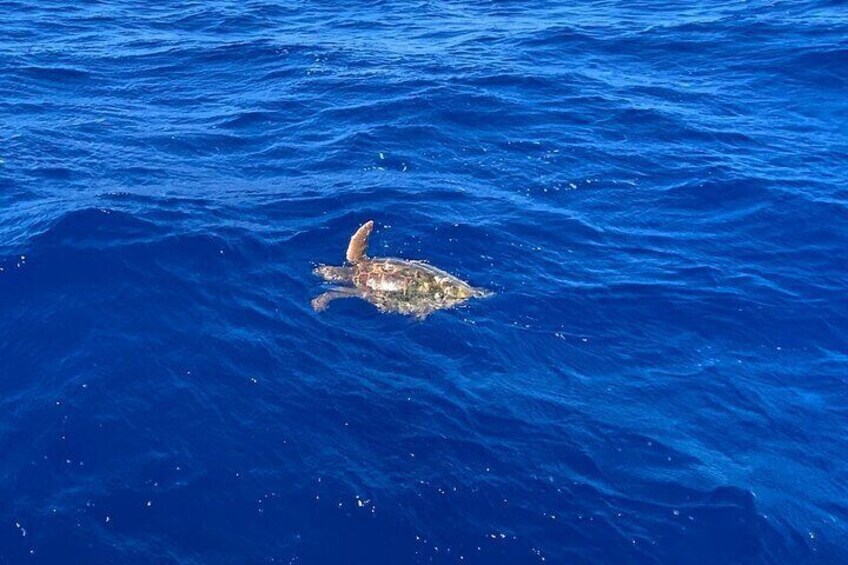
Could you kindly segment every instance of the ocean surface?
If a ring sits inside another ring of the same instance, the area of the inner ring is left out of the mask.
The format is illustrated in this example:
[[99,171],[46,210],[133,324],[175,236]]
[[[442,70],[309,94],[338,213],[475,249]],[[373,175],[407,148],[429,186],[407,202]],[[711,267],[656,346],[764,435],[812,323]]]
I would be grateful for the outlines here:
[[[848,5],[843,1],[425,1],[0,1],[0,564],[651,564],[848,563]],[[421,320],[380,313],[363,300],[336,301],[326,312],[313,313],[309,301],[325,289],[311,271],[317,263],[341,264],[352,231],[369,218],[376,221],[371,250],[378,255],[423,259],[497,294]]]

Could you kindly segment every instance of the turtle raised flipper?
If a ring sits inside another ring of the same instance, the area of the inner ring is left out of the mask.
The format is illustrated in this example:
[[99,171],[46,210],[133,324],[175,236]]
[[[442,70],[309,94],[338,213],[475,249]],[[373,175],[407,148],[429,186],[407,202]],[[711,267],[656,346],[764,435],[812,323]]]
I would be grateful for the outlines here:
[[340,287],[324,293],[318,296],[311,301],[311,305],[316,312],[320,312],[326,310],[329,306],[330,302],[335,299],[357,297],[361,297],[361,292],[354,288]]
[[368,239],[373,228],[374,224],[373,220],[369,220],[358,229],[351,238],[346,254],[346,258],[348,262],[355,264],[366,259],[366,255],[368,244]]

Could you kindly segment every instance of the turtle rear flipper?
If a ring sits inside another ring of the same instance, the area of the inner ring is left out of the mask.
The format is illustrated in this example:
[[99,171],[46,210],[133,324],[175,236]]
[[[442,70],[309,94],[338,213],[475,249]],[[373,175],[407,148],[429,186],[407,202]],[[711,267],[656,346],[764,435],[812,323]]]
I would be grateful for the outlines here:
[[311,305],[316,312],[320,312],[326,310],[329,306],[330,302],[335,299],[346,298],[361,297],[361,293],[357,289],[341,288],[336,288],[318,296],[311,301]]

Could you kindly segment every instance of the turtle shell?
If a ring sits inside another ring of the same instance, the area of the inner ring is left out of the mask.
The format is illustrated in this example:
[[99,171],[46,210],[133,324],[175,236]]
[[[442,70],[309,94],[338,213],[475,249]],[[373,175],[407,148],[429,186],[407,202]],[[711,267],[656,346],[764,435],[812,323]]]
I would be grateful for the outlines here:
[[396,311],[406,306],[413,308],[435,309],[448,307],[473,296],[475,290],[470,285],[448,273],[423,262],[386,258],[374,258],[355,265],[353,278],[355,286],[361,290],[364,295],[389,307],[394,303],[397,308],[390,308]]

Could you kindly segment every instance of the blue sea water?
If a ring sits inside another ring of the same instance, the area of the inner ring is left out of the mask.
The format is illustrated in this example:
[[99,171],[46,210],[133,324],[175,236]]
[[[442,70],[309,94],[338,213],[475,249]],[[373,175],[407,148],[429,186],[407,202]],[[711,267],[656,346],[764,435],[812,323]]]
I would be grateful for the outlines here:
[[[848,546],[848,4],[836,0],[659,1],[181,1],[1,0],[0,19],[0,563],[370,564],[439,563],[847,563]],[[323,288],[310,271],[316,263],[339,264],[352,231],[374,218],[373,252],[431,262],[497,294],[419,322],[349,299],[316,314],[309,303]]]

